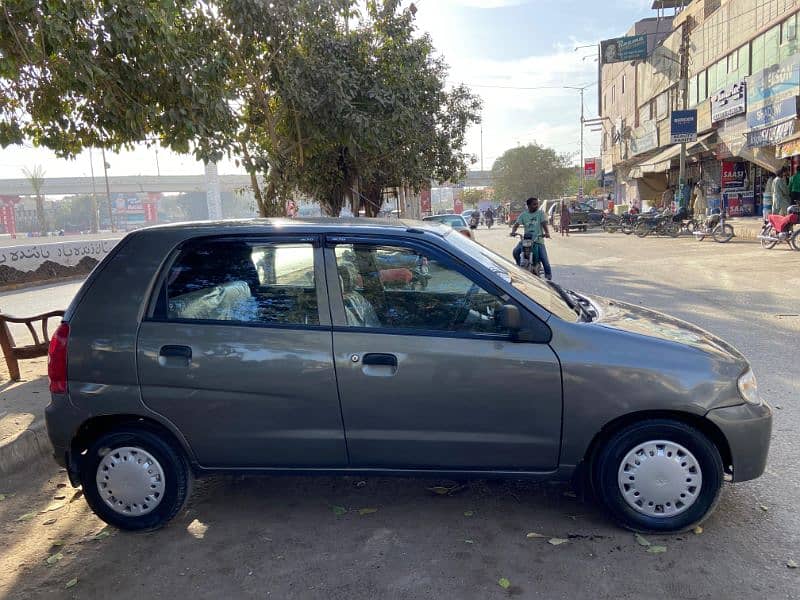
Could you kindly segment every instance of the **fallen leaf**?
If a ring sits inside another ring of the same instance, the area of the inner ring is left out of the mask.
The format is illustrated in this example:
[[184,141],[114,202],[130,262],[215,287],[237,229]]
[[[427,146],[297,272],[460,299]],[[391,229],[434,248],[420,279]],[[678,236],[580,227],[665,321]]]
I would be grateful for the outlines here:
[[32,513],[27,513],[21,516],[16,519],[17,522],[27,521],[30,520],[36,516],[36,513],[30,512]]
[[651,546],[651,542],[641,535],[637,533],[636,535],[635,533],[635,538],[637,542],[640,546],[646,547]]
[[66,496],[62,494],[63,495],[58,495],[54,496],[54,500],[62,500],[66,499]]
[[530,532],[528,533],[527,533],[526,537],[530,539],[537,538],[544,538],[545,536],[541,534],[534,532]]
[[78,578],[74,578],[65,583],[65,588],[68,589],[74,587],[78,582]]
[[550,538],[548,541],[549,544],[556,546],[564,544],[568,542],[568,540],[563,538]]
[[789,559],[786,564],[787,567],[791,569],[797,569],[798,567],[798,563],[792,559]]
[[40,514],[51,512],[62,509],[66,504],[65,502],[54,502],[49,505],[43,510],[42,510]]
[[377,508],[373,508],[367,507],[369,508],[362,508],[358,510],[359,515],[366,515],[375,513],[379,510]]
[[464,513],[463,513],[465,517],[470,517],[474,516],[474,511],[468,510],[469,511],[464,511]]
[[447,495],[450,491],[451,488],[449,488],[442,486],[433,486],[428,488],[427,489],[427,490],[437,495]]
[[63,559],[64,555],[60,552],[57,553],[52,555],[47,558],[45,562],[49,565],[57,564],[56,563]]
[[474,544],[474,541],[472,540],[467,539],[463,540],[464,542],[465,543],[470,544]]
[[93,539],[96,540],[100,540],[110,536],[110,532],[106,530],[103,530],[96,534]]
[[333,506],[332,509],[333,513],[337,516],[341,516],[347,513],[347,509],[345,507],[339,506]]
[[763,505],[759,505],[759,507],[762,511],[766,512],[770,509],[767,506]]
[[667,550],[666,546],[658,545],[653,545],[649,547],[648,547],[647,551],[648,553],[657,554],[663,553],[667,551]]
[[57,519],[53,518],[51,519],[49,519],[43,522],[43,526],[44,524],[45,526],[55,524],[57,521]]
[[77,489],[69,501],[71,503],[75,501],[83,496],[83,490],[81,489]]
[[506,578],[504,577],[499,579],[498,584],[501,588],[506,589],[507,589],[511,586],[510,581]]
[[696,535],[699,535],[703,533],[704,530],[702,526],[697,526],[693,529],[693,533]]
[[60,540],[56,540],[51,543],[52,548],[53,547],[60,547],[64,545],[66,543]]
[[65,488],[67,484],[65,483],[59,483],[55,486],[58,488]]

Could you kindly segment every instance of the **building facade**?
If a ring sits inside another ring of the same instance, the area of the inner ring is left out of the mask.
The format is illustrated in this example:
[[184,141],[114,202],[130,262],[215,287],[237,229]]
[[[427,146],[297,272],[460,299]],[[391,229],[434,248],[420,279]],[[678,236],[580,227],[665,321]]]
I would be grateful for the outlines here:
[[[670,121],[673,111],[686,108],[697,110],[697,142],[687,145],[686,190],[698,182],[705,189],[711,209],[720,207],[735,217],[760,214],[764,181],[784,164],[797,171],[800,151],[800,123],[798,119],[798,97],[800,93],[800,47],[797,30],[800,0],[695,0],[681,3],[682,10],[667,20],[660,16],[656,43],[643,61],[602,65],[600,73],[604,182],[620,203],[647,207],[662,204],[670,187],[681,202],[688,203],[688,192],[682,198],[678,186],[678,159],[681,146],[670,143]],[[623,79],[628,94],[631,80],[636,83],[631,96],[619,95]],[[662,34],[664,22],[669,23],[669,33]],[[669,4],[659,0],[653,6]]]

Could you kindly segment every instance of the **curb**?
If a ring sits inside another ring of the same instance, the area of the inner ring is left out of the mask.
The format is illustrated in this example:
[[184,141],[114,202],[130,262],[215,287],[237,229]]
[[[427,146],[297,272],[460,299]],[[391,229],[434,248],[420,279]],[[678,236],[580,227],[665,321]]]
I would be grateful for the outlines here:
[[7,476],[28,467],[45,458],[52,457],[53,451],[46,430],[44,419],[39,419],[32,424],[15,438],[7,443],[0,446],[0,476]]

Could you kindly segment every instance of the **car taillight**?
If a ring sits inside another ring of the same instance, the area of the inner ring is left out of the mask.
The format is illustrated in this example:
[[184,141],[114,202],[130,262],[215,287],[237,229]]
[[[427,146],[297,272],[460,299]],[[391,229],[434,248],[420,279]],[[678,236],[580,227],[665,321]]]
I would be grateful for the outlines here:
[[53,335],[49,344],[48,359],[48,374],[50,382],[49,390],[53,393],[57,393],[62,394],[67,392],[67,346],[70,329],[68,323],[61,323]]

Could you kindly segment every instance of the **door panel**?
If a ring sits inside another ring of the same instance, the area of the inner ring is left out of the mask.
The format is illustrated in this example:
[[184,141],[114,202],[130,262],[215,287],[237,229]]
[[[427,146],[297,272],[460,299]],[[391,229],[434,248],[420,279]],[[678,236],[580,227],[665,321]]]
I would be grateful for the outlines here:
[[[425,336],[395,335],[337,329],[334,334],[334,349],[344,422],[351,464],[358,467],[477,468],[548,470],[557,467],[561,430],[561,379],[559,363],[548,345]],[[363,365],[363,354],[391,354],[397,357],[397,367]]]
[[[144,322],[140,328],[138,356],[142,396],[145,404],[174,423],[188,440],[202,466],[212,467],[345,466],[347,459],[331,351],[331,332],[326,330],[299,330],[220,325]],[[170,364],[182,357],[164,358],[162,347],[181,345],[191,348],[191,358],[185,366]]]

